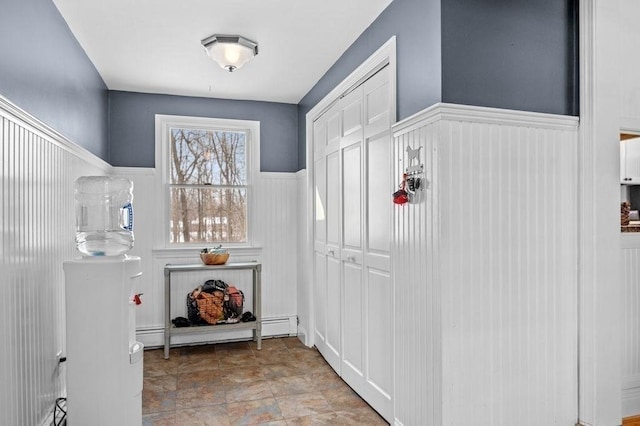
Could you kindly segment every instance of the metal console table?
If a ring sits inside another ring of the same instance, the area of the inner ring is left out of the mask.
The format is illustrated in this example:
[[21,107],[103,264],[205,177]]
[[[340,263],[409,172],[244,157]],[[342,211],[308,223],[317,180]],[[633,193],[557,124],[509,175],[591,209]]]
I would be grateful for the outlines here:
[[[210,265],[198,264],[176,265],[167,264],[164,269],[165,283],[165,325],[164,348],[164,358],[169,359],[170,340],[172,335],[189,334],[208,332],[240,330],[253,330],[253,338],[256,342],[258,351],[261,347],[261,264],[252,262],[245,263],[230,263],[222,265]],[[253,280],[253,313],[256,318],[256,321],[246,322],[240,322],[232,324],[223,324],[187,327],[176,328],[171,322],[171,273],[198,271],[204,270],[213,272],[223,270],[252,270]]]

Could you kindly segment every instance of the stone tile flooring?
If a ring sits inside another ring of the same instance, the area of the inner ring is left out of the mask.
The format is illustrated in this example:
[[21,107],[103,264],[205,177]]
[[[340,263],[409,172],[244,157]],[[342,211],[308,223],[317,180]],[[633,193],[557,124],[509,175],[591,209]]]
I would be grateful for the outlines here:
[[177,426],[212,425],[387,425],[383,419],[337,376],[316,350],[307,348],[295,337],[262,340],[262,349],[258,351],[254,342],[244,342],[186,347],[171,349],[169,359],[165,361],[162,349],[144,351],[143,425],[173,425]]

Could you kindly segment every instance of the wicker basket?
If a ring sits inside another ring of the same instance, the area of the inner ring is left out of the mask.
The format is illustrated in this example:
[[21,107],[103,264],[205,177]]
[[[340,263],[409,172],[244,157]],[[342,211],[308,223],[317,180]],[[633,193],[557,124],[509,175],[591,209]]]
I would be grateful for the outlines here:
[[224,264],[228,261],[229,257],[229,253],[200,253],[200,257],[203,263],[207,265],[220,265]]

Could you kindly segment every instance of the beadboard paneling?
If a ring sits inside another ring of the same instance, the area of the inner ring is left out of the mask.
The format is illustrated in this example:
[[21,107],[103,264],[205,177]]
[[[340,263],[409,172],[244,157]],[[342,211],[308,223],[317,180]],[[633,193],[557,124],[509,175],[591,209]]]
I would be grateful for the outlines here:
[[307,170],[302,170],[296,173],[297,181],[297,219],[298,223],[297,230],[298,234],[297,243],[297,255],[296,259],[297,269],[297,313],[299,321],[298,330],[298,335],[305,344],[309,342],[308,337],[310,321],[310,310],[309,271],[310,266],[308,258],[308,246],[310,239],[308,235],[308,214],[307,205],[309,205],[307,198]]
[[261,255],[263,266],[263,313],[265,317],[295,316],[297,312],[297,228],[297,194],[296,177],[294,173],[261,173],[255,200],[255,205],[258,212],[257,225],[255,230],[257,243],[262,249]]
[[623,248],[621,254],[622,307],[621,311],[622,341],[622,391],[623,397],[622,412],[623,416],[637,415],[640,411],[640,309],[640,284],[638,280],[640,273],[640,248]]
[[420,145],[429,183],[415,203],[396,208],[396,248],[394,268],[397,287],[396,311],[402,313],[397,325],[396,420],[399,424],[452,425],[472,423],[490,426],[531,425],[568,425],[577,420],[577,196],[577,120],[566,117],[441,104],[395,128],[397,164],[402,168],[407,144],[416,149]]
[[[297,313],[297,225],[297,186],[296,175],[292,173],[261,173],[253,191],[252,205],[256,212],[256,223],[253,231],[254,243],[252,248],[229,249],[231,253],[230,262],[257,261],[262,262],[262,313],[264,321],[263,335],[276,334],[296,334],[295,320]],[[139,291],[143,293],[142,302],[137,311],[137,321],[138,339],[148,347],[161,345],[163,341],[164,317],[164,266],[168,263],[180,264],[200,262],[198,249],[154,249],[153,244],[163,226],[160,222],[160,215],[154,213],[157,209],[157,181],[159,174],[152,169],[115,168],[116,172],[131,179],[134,183],[135,243],[132,253],[142,258],[143,275],[139,281]],[[176,283],[173,287],[171,317],[185,316],[185,298],[187,293],[209,278],[201,275],[175,274]],[[245,310],[251,310],[253,299],[250,274],[235,271],[219,278],[234,284],[245,292]],[[173,342],[229,340],[249,336],[246,332],[191,336],[177,336]]]
[[570,425],[577,419],[577,237],[576,226],[577,210],[576,187],[577,133],[515,124],[507,125],[447,120],[442,123],[443,138],[440,152],[443,162],[440,175],[443,191],[441,201],[443,334],[444,408],[444,424],[458,424],[472,413],[490,425]]
[[64,369],[58,368],[57,353],[64,354],[65,342],[64,278],[62,262],[78,256],[74,242],[75,230],[74,181],[79,175],[108,174],[110,166],[0,98],[0,197],[2,201],[0,217],[0,269],[2,276],[0,288],[0,308],[2,323],[0,330],[0,375],[2,382],[0,389],[0,425],[39,425],[49,417],[56,398],[64,395]]
[[622,319],[621,323],[623,328],[622,341],[623,346],[622,351],[623,356],[622,365],[623,389],[630,387],[640,387],[640,352],[638,349],[640,346],[640,311],[638,308],[640,305],[640,284],[637,279],[640,275],[640,248],[621,250],[621,265],[622,269],[621,280],[623,284],[622,303]]
[[395,177],[401,176],[404,170],[404,162],[400,161],[405,155],[407,145],[415,149],[422,145],[421,157],[425,165],[423,190],[418,193],[419,199],[414,199],[410,205],[394,206],[394,243],[392,258],[395,283],[395,368],[394,411],[396,424],[409,425],[442,426],[441,415],[442,374],[441,363],[441,334],[439,269],[437,196],[439,183],[433,179],[438,167],[436,145],[439,132],[439,124],[418,127],[413,131],[394,136]]

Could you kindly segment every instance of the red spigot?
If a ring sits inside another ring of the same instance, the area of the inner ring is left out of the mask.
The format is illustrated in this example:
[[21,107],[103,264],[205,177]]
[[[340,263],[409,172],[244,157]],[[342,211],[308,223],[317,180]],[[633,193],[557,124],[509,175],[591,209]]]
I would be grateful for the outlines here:
[[140,298],[143,294],[144,293],[134,294],[133,300],[136,305],[140,305],[142,302]]

